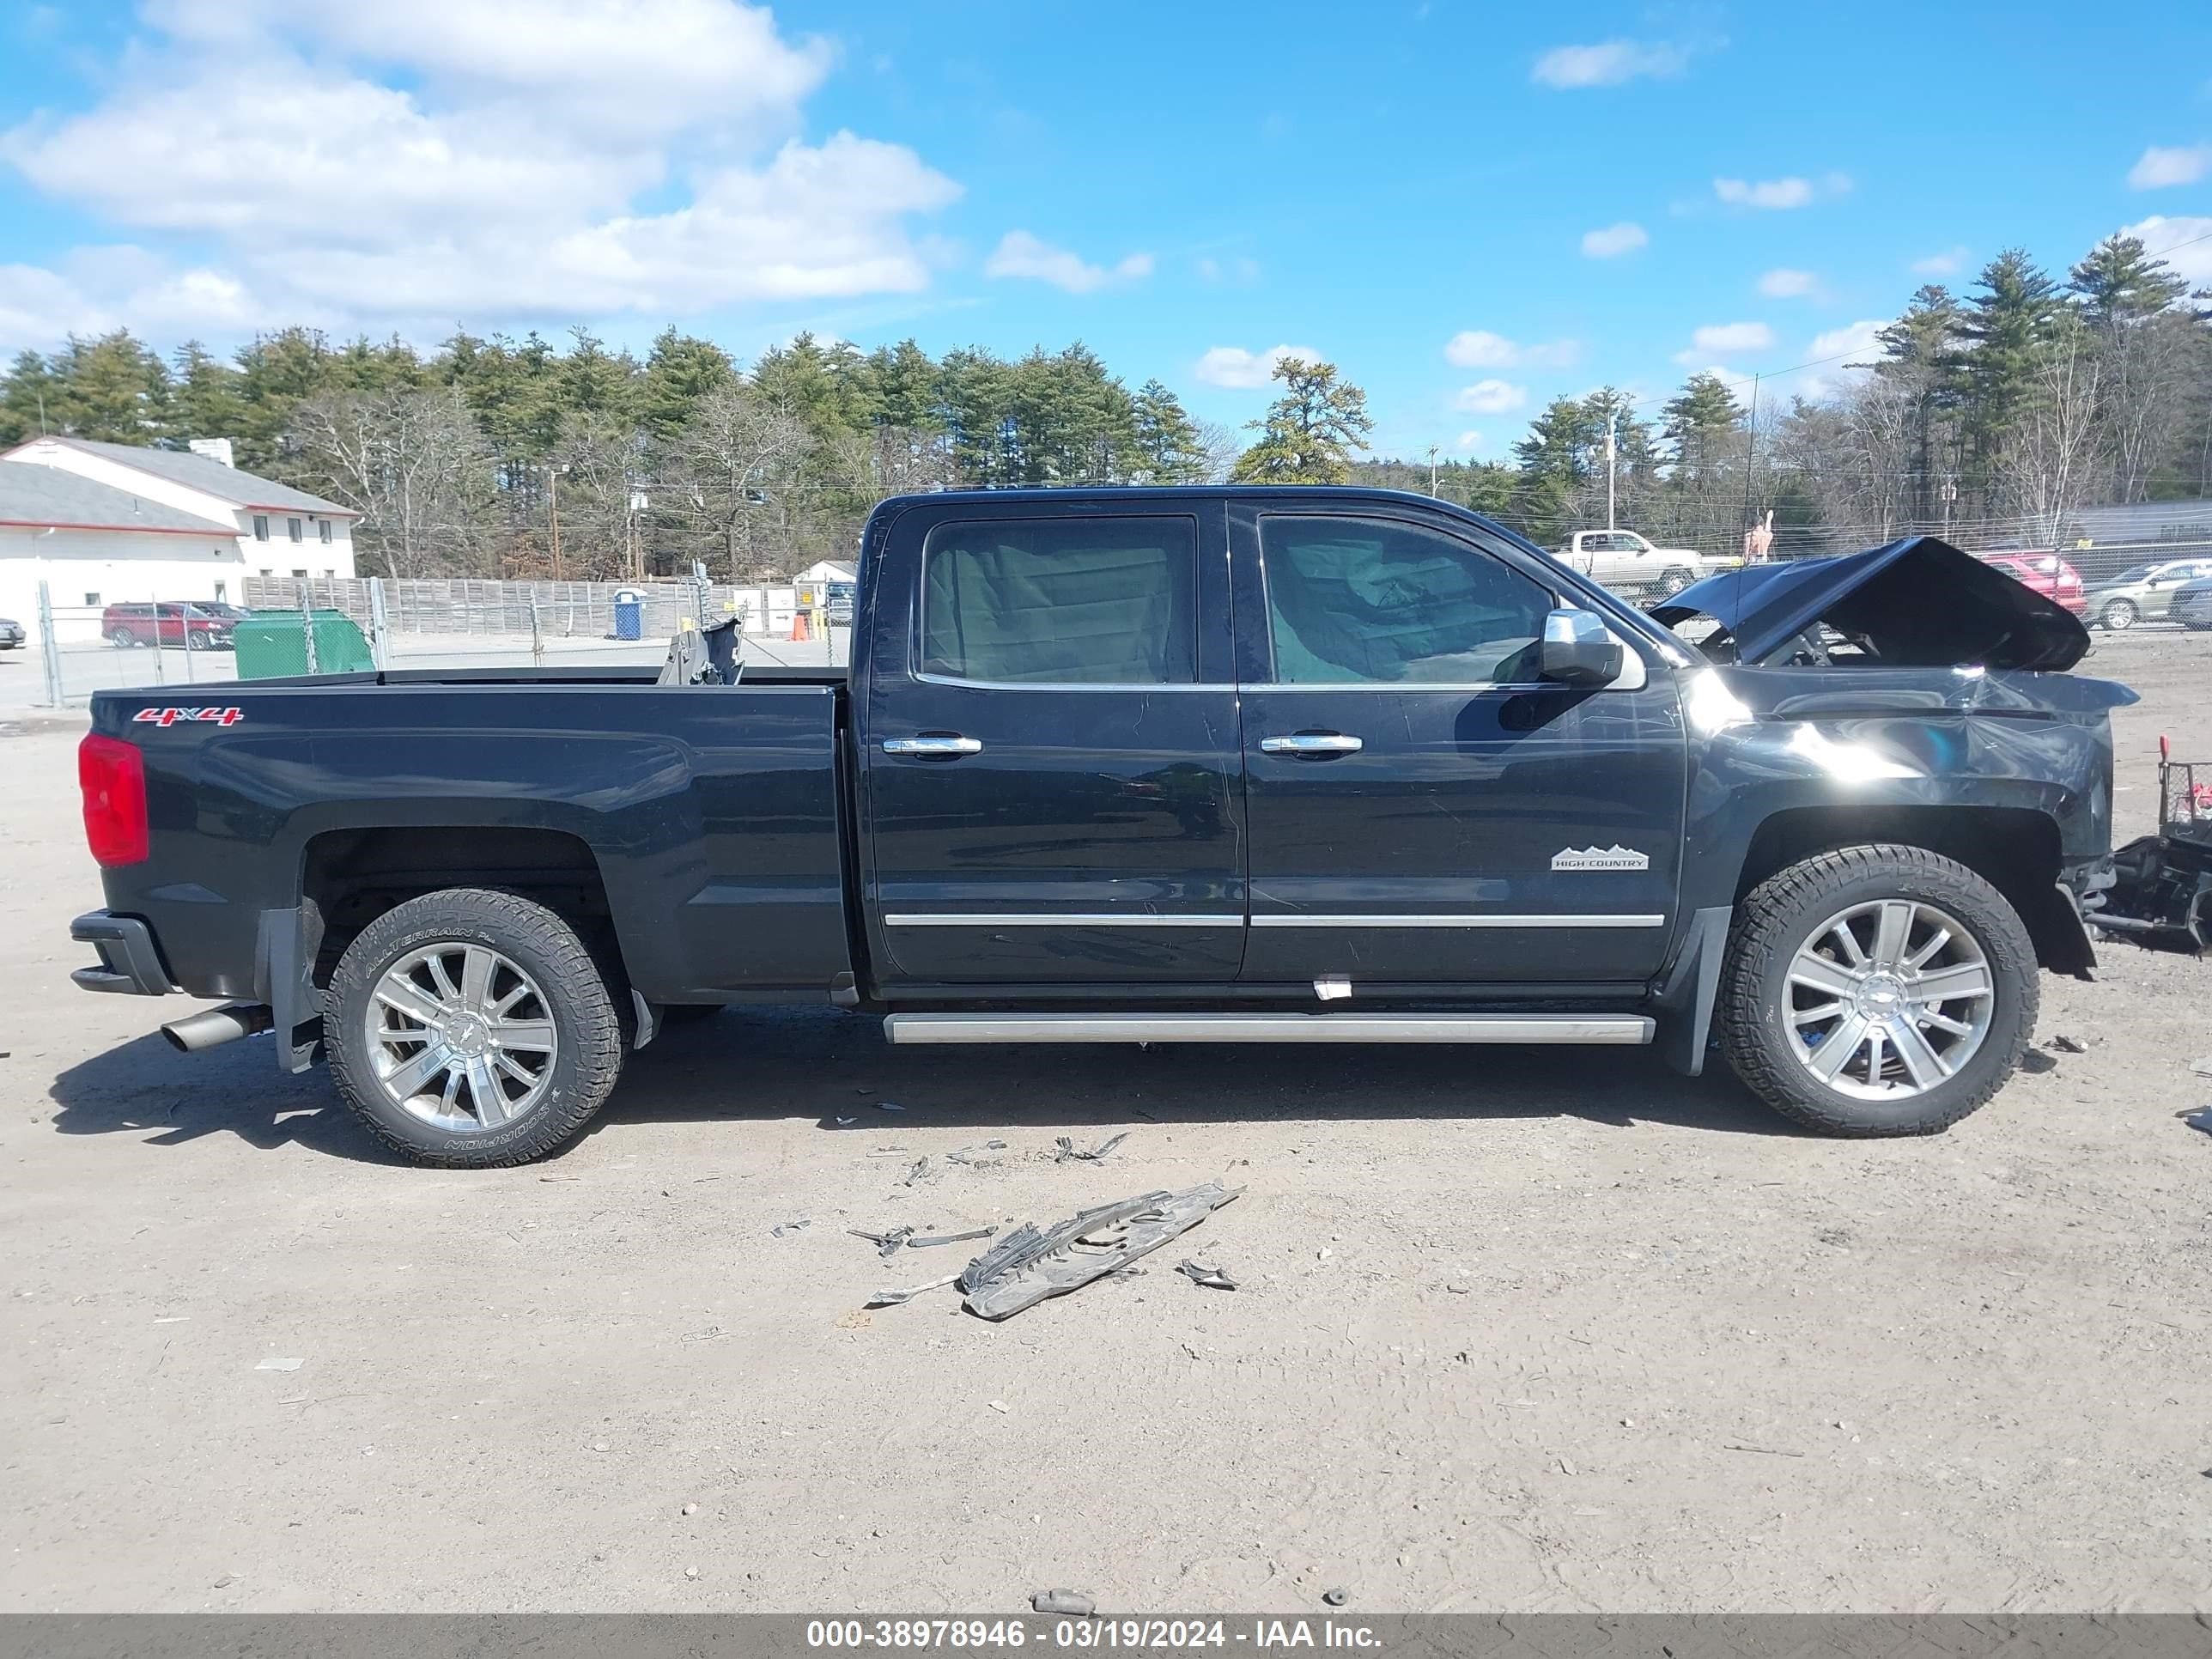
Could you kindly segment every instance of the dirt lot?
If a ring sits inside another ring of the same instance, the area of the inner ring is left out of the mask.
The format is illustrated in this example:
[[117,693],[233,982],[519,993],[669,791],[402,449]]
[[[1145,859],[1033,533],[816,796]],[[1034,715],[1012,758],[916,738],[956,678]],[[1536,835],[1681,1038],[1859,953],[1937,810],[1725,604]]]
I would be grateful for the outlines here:
[[[1364,1610],[2200,1610],[2212,1606],[2211,1140],[2174,1121],[2212,1096],[2186,1062],[2212,1050],[2212,964],[2110,945],[2098,984],[2048,981],[2034,1069],[1942,1139],[1847,1145],[1796,1134],[1725,1077],[1685,1082],[1642,1051],[886,1050],[868,1019],[730,1012],[641,1055],[594,1132],[553,1164],[489,1174],[429,1173],[382,1162],[317,1075],[280,1078],[261,1043],[186,1060],[150,1034],[185,1007],[76,993],[65,922],[99,897],[74,817],[73,724],[27,716],[0,729],[0,1609],[1016,1609],[1036,1588],[1073,1583],[1116,1610],[1307,1609],[1339,1585]],[[1095,1286],[994,1328],[957,1313],[947,1291],[866,1315],[866,1293],[957,1268],[957,1247],[883,1263],[845,1228],[1039,1218],[1225,1172],[1248,1193],[1132,1279]],[[2140,633],[2105,643],[2086,669],[2131,681],[2147,701],[2121,714],[2123,833],[2148,826],[2154,734],[2212,756],[2212,637]],[[1126,1130],[1104,1164],[1054,1164],[1052,1141]],[[1216,1261],[1243,1281],[1234,1294],[1198,1288],[1172,1271],[1185,1255]],[[997,1135],[1010,1144],[999,1166],[947,1166],[940,1154]]]

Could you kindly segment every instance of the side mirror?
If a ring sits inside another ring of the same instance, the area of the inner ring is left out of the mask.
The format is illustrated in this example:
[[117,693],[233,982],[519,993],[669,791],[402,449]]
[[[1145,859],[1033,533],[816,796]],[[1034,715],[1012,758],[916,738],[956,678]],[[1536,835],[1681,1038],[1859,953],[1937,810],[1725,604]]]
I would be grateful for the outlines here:
[[1540,672],[1545,679],[1579,687],[1607,684],[1620,676],[1625,665],[1624,647],[1611,636],[1600,616],[1575,607],[1553,610],[1547,617],[1540,647]]

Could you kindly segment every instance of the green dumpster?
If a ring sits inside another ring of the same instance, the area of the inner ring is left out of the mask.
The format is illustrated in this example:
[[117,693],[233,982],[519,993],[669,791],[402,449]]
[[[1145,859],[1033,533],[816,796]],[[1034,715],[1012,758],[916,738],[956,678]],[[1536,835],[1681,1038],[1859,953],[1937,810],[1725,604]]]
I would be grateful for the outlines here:
[[319,609],[306,617],[297,611],[257,611],[236,623],[234,635],[236,669],[240,679],[252,679],[304,675],[310,672],[307,646],[307,629],[312,629],[315,649],[313,672],[323,674],[367,672],[374,665],[362,629],[341,611]]

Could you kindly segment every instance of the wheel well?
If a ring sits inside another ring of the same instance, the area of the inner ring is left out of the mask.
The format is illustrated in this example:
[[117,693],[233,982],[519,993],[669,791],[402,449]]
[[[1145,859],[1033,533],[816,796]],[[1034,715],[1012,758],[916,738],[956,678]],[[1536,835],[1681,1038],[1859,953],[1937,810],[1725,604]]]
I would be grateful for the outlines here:
[[1808,857],[1839,847],[1886,842],[1924,848],[1962,864],[1992,884],[2013,906],[2027,927],[2041,966],[2062,973],[2081,974],[2094,963],[2085,930],[2059,886],[2061,848],[2057,824],[2045,814],[2028,809],[1970,806],[1891,806],[1790,808],[1761,823],[1748,849],[1735,894],[1737,902],[1767,877]]
[[617,962],[609,902],[599,867],[588,844],[575,836],[555,830],[481,827],[362,829],[325,832],[307,842],[302,876],[302,899],[322,928],[313,974],[316,985],[325,987],[348,945],[371,921],[399,903],[444,888],[489,887],[525,895],[565,918],[605,961]]

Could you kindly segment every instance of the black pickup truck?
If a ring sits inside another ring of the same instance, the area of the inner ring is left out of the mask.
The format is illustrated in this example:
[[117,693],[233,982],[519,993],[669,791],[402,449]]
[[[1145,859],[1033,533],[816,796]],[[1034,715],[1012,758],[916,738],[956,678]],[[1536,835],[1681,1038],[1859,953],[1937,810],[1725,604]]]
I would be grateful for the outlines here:
[[74,975],[87,989],[235,1000],[166,1028],[186,1048],[273,1028],[279,1063],[298,1071],[326,1050],[339,1091],[383,1140],[425,1163],[484,1166],[539,1157],[573,1136],[609,1096],[626,1054],[684,1009],[811,998],[879,1014],[894,1043],[1173,1042],[1652,1044],[1688,1073],[1716,1047],[1759,1097],[1798,1121],[1839,1135],[1929,1133],[1975,1109],[2002,1085],[2033,1030],[2040,967],[2079,975],[2093,963],[2081,915],[2111,880],[2111,709],[2131,692],[2066,672],[2088,646],[2080,623],[2000,573],[1930,539],[1712,576],[1646,616],[1497,525],[1426,498],[1351,489],[1194,489],[937,494],[886,501],[866,526],[850,672],[751,668],[678,684],[641,669],[385,672],[195,688],[100,693],[81,757],[87,823],[107,904],[72,927],[100,959]]

